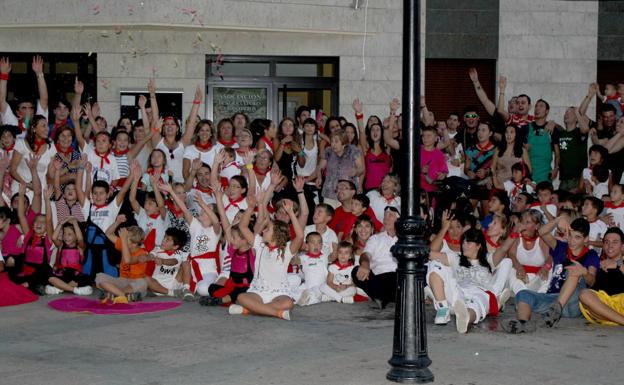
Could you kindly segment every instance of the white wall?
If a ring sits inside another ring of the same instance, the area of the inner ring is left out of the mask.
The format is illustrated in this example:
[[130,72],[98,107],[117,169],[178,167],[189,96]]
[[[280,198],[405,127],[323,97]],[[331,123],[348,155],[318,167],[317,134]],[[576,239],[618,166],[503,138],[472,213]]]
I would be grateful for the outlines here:
[[[56,0],[44,9],[37,0],[4,0],[0,20],[0,52],[92,52],[98,54],[98,96],[104,115],[111,121],[119,116],[119,89],[144,87],[154,67],[159,88],[184,90],[184,116],[189,111],[196,85],[205,85],[205,54],[212,54],[211,43],[219,47],[224,55],[255,55],[340,56],[340,113],[350,117],[352,99],[359,96],[365,105],[366,113],[383,115],[387,113],[389,100],[401,94],[401,62],[402,0],[370,0],[367,18],[368,34],[365,52],[366,72],[362,71],[362,46],[364,26],[364,7],[354,11],[351,0],[205,0],[183,1],[145,0],[143,6],[137,1]],[[118,34],[113,31],[116,25],[122,26],[122,32]],[[187,10],[197,10],[194,21]],[[135,50],[144,50],[145,54],[134,57]]]
[[565,108],[572,105],[577,106],[586,94],[589,83],[594,82],[596,77],[597,59],[598,1],[553,1],[531,0],[500,0],[499,49],[498,72],[508,78],[507,97],[523,93],[528,94],[534,102],[541,97],[551,105],[550,118],[562,124]]

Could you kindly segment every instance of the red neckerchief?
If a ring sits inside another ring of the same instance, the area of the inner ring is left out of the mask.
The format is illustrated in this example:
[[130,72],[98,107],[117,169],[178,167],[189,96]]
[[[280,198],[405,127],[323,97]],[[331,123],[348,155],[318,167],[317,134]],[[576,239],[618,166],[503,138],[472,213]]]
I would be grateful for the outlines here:
[[156,172],[154,168],[151,167],[147,169],[147,173],[150,175],[154,176],[155,175],[161,176],[164,173],[161,171],[157,173]]
[[104,204],[98,205],[94,203],[92,205],[94,206],[96,210],[102,209],[103,208],[109,205],[105,203]]
[[305,254],[311,258],[320,258],[321,254],[322,254],[321,252],[315,253],[308,252]]
[[358,239],[355,243],[355,247],[358,248],[363,249],[365,246],[366,245],[365,242],[363,242],[359,240]]
[[347,268],[353,266],[353,263],[350,261],[346,263],[348,264],[343,265],[338,261],[334,262],[334,264],[340,269],[338,270],[342,270]]
[[487,233],[488,232],[484,230],[483,232],[485,237],[486,243],[495,248],[498,248],[500,245],[500,243],[494,242],[491,238]]
[[7,156],[9,156],[10,152],[14,150],[15,144],[12,145],[7,148],[4,148],[4,150]]
[[270,171],[269,167],[265,172],[261,172],[254,164],[253,169],[256,175],[261,176],[266,176]]
[[568,246],[567,255],[569,260],[573,261],[577,261],[584,257],[588,252],[589,250],[589,248],[585,246],[581,251],[578,256],[574,256],[572,253],[572,251]]
[[18,127],[22,133],[23,132],[26,131],[26,127],[24,125],[24,121],[21,117],[19,120],[18,118]]
[[232,166],[236,168],[241,169],[240,165],[235,161],[233,161],[229,163],[222,168],[223,171],[225,169]]
[[107,151],[107,152],[103,154],[99,154],[96,149],[96,151],[94,151],[97,156],[100,157],[100,164],[99,168],[102,169],[104,168],[104,163],[109,164],[110,164],[110,158],[109,160],[110,151]]
[[210,140],[205,144],[201,144],[199,139],[197,139],[195,143],[195,147],[198,149],[203,150],[204,152],[209,150],[211,149],[213,145],[211,141]]
[[119,151],[115,149],[112,150],[113,154],[118,157],[122,156],[128,153],[129,152],[129,148],[125,149],[127,150],[121,150]]
[[268,244],[265,244],[266,246],[269,250],[269,252],[273,252],[274,250],[278,249],[278,246],[272,246]]
[[226,147],[230,147],[237,143],[235,138],[230,139],[232,140],[226,141],[222,139],[219,139],[218,142]]
[[266,137],[267,136],[262,136],[260,140],[261,140],[270,148],[272,153],[274,153],[274,145],[271,140]]
[[33,233],[33,235],[31,239],[31,247],[37,247],[38,244],[44,240],[45,236],[46,235],[40,236],[38,236]]
[[154,219],[158,219],[160,216],[160,214],[158,213],[154,214],[150,214],[149,217],[149,218]]
[[50,135],[50,136],[53,140],[56,139],[57,130],[62,126],[67,125],[68,120],[67,118],[59,122],[55,121],[54,124],[52,132]]
[[67,157],[70,157],[73,151],[73,147],[70,145],[67,149],[63,150],[59,145],[58,143],[55,143],[55,147],[57,151],[57,153],[61,154]]
[[[224,210],[226,211],[230,208],[229,207],[233,206],[240,210],[240,208],[238,205],[238,203],[242,202],[245,198],[245,196],[240,196],[239,198],[233,201],[230,200],[230,201]],[[229,198],[228,199],[229,201]]]
[[246,154],[249,150],[250,149],[244,149],[240,147],[236,149],[235,148],[236,153],[241,156],[245,156]]
[[394,194],[389,197],[386,197],[380,194],[382,198],[386,201],[386,203],[390,204],[396,197]]
[[449,235],[447,233],[444,237],[444,240],[448,243],[446,244],[455,245],[460,245],[460,240],[455,240],[451,239]]
[[514,188],[512,189],[511,196],[514,197],[519,193],[522,192],[525,187],[525,186],[522,182],[518,183],[513,182],[514,184]]
[[210,188],[204,188],[197,184],[194,188],[199,191],[203,193],[205,193],[211,195],[213,194],[213,190]]
[[173,255],[176,251],[177,250],[162,250],[162,252],[169,256]]
[[530,237],[522,235],[522,239],[528,242],[532,242],[537,240],[538,238],[538,236]]
[[494,146],[493,145],[489,140],[483,147],[478,143],[477,142],[476,147],[479,151],[477,157],[478,158],[479,158],[487,152],[491,150]]
[[624,207],[624,201],[621,202],[621,203],[617,205],[613,204],[613,202],[609,202],[605,203],[605,208],[608,208],[615,209]]
[[166,206],[173,215],[177,218],[179,218],[183,213],[183,211],[175,206],[174,202],[171,200],[167,200],[165,203]]
[[45,139],[43,139],[35,138],[34,144],[34,148],[33,150],[36,155],[37,153],[38,155],[39,151],[43,145],[47,144],[47,140]]

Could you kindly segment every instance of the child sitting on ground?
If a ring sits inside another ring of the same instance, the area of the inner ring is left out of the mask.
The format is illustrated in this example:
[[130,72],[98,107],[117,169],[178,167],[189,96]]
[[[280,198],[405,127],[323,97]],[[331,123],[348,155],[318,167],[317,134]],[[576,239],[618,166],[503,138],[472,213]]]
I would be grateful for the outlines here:
[[322,295],[321,302],[333,301],[350,304],[354,302],[354,297],[356,294],[356,287],[352,280],[351,273],[354,267],[353,261],[354,259],[352,244],[346,241],[342,241],[338,244],[337,251],[337,260],[328,267],[328,273],[326,282],[322,284],[320,288]]
[[[57,248],[55,263],[51,275],[48,280],[49,284],[46,287],[46,294],[60,294],[64,292],[69,292],[78,295],[88,295],[92,294],[92,281],[90,277],[82,273],[82,263],[84,259],[84,250],[85,246],[81,229],[76,218],[71,217],[65,220],[56,227],[52,239],[53,242]],[[50,200],[46,198],[46,204],[49,210]]]
[[327,280],[327,266],[328,264],[327,255],[322,252],[323,246],[323,240],[321,235],[317,232],[310,232],[305,238],[307,251],[294,258],[298,258],[300,262],[304,276],[304,283],[298,289],[293,292],[293,297],[298,305],[305,306],[320,303],[322,294],[320,290],[321,285]]
[[172,297],[176,296],[180,296],[183,288],[183,269],[180,268],[181,264],[187,259],[188,253],[181,251],[186,243],[186,233],[182,230],[175,228],[167,228],[161,244],[150,253],[150,259],[154,261],[155,265],[155,269],[151,276],[146,276],[147,285],[150,290],[156,294],[165,295]]
[[96,286],[106,294],[101,303],[106,303],[110,301],[114,304],[122,303],[127,304],[131,300],[139,300],[144,296],[147,290],[147,283],[145,279],[146,262],[148,261],[148,254],[146,250],[141,247],[145,236],[144,232],[139,226],[133,226],[119,230],[119,236],[114,235],[115,231],[126,219],[124,215],[120,215],[106,232],[107,237],[115,244],[115,248],[121,251],[122,256],[119,271],[119,278],[103,273],[98,273],[95,278]]

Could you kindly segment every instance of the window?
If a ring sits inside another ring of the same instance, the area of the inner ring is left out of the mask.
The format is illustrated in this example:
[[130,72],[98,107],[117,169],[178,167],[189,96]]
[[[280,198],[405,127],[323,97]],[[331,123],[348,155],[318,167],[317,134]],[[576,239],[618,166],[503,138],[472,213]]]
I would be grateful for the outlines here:
[[224,117],[229,117],[238,111],[242,111],[252,118],[266,118],[279,121],[284,116],[294,117],[295,109],[301,105],[306,105],[317,111],[322,109],[327,116],[337,115],[338,111],[338,57],[278,57],[210,55],[207,59],[207,117],[217,121]]
[[10,78],[8,82],[7,101],[18,99],[37,99],[38,95],[36,78],[31,67],[32,60],[35,55],[41,55],[44,61],[44,70],[49,96],[51,103],[61,98],[71,101],[74,94],[74,83],[76,75],[85,84],[85,91],[83,97],[94,102],[97,98],[97,54],[51,53],[21,53],[1,52],[0,57],[8,57],[12,68]]

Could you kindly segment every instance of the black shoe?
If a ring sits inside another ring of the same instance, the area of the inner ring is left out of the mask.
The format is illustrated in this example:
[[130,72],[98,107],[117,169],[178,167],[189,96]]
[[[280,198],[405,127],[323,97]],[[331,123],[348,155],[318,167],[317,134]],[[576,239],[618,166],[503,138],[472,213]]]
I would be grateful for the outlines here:
[[552,328],[559,322],[562,316],[562,305],[557,301],[552,304],[544,315],[543,318],[545,325]]
[[139,292],[135,292],[126,294],[128,301],[129,302],[135,302],[142,301],[143,297],[143,295]]
[[45,290],[45,286],[41,285],[35,285],[32,290],[33,293],[39,296],[43,296],[46,295]]
[[217,298],[209,296],[204,296],[199,298],[199,304],[202,306],[219,306],[223,304],[223,302],[222,298]]

